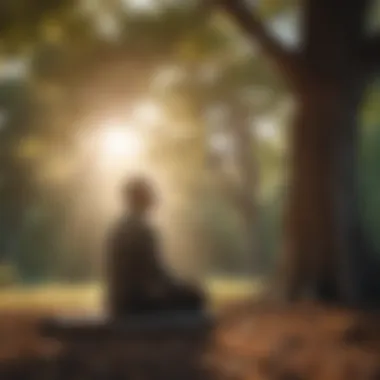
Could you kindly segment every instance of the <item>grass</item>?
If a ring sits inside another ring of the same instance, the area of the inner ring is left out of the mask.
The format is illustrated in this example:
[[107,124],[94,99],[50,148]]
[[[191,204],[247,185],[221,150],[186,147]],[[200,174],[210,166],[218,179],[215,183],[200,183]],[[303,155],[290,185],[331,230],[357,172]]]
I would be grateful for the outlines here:
[[[102,290],[103,288],[101,283],[85,283],[80,285],[58,284],[53,284],[41,286],[25,287],[17,286],[0,290],[0,311],[16,311],[20,312],[25,311],[57,312],[62,313],[74,311],[82,311],[95,312],[101,310],[102,300]],[[213,278],[207,280],[205,284],[206,291],[209,295],[211,309],[216,309],[224,304],[257,294],[260,289],[260,283],[244,279],[235,279]]]

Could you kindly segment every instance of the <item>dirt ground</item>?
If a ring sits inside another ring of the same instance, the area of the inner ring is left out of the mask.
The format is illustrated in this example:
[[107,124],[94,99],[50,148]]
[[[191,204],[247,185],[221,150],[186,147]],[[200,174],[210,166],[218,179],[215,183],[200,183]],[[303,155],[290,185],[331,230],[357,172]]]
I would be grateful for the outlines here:
[[319,380],[380,380],[380,314],[326,308],[313,305],[300,305],[287,308],[277,308],[255,305],[250,307],[245,306],[221,317],[215,333],[213,365],[216,372],[221,373],[223,378],[230,379]]
[[[148,349],[146,345],[136,342],[128,348],[119,342],[114,342],[106,347],[95,343],[81,346],[80,351],[67,352],[56,342],[42,338],[37,327],[42,314],[1,313],[0,322],[0,380],[27,379],[137,379],[200,379],[207,378],[231,380],[261,380],[380,380],[380,314],[323,308],[313,305],[300,305],[290,308],[277,308],[246,304],[239,307],[234,307],[220,313],[214,329],[207,338],[205,346],[195,346],[180,338],[175,341],[155,343]],[[134,355],[140,355],[142,372],[137,369],[134,374],[116,371],[117,364],[99,365],[106,358],[119,358],[118,366],[130,368],[128,363],[137,363],[135,356],[132,362],[127,361]],[[199,355],[206,372],[192,372],[190,361]],[[87,367],[79,364],[87,359]],[[74,362],[78,371],[73,370]]]

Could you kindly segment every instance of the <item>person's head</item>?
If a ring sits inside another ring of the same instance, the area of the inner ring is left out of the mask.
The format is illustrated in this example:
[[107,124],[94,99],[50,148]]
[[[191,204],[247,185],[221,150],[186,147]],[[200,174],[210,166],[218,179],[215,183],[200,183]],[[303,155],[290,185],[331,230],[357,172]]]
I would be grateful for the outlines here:
[[154,204],[155,200],[155,194],[152,185],[146,179],[142,178],[134,178],[127,181],[124,185],[122,191],[123,202],[132,212],[136,212],[142,214],[150,210]]

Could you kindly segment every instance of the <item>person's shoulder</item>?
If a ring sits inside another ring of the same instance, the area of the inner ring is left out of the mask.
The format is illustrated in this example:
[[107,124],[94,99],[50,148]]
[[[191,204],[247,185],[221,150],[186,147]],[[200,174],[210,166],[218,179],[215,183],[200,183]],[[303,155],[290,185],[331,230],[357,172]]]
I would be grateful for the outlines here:
[[120,221],[120,229],[126,233],[139,234],[143,235],[151,233],[151,229],[149,224],[144,218],[140,218],[133,215],[129,215],[124,218],[124,219]]
[[128,216],[122,216],[117,219],[113,225],[110,230],[109,238],[112,244],[124,244],[129,241],[134,241],[137,237],[142,235],[142,229],[138,222],[137,222]]
[[143,218],[133,215],[124,215],[117,220],[114,226],[113,230],[115,234],[120,235],[150,235],[153,231],[148,221]]
[[119,236],[124,233],[130,229],[132,225],[129,220],[130,219],[126,216],[119,216],[110,226],[109,231],[112,236]]

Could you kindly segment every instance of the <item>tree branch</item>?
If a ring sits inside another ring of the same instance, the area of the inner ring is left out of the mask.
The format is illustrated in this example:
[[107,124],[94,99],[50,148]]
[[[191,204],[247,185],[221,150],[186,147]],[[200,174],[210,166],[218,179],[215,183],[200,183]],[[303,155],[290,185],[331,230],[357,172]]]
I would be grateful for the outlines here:
[[300,61],[297,53],[287,49],[269,33],[263,24],[258,15],[253,12],[245,2],[245,0],[215,0],[217,5],[221,6],[230,16],[234,18],[237,23],[243,31],[245,31],[248,36],[259,43],[265,53],[272,59],[282,72],[286,75],[293,81],[299,76],[301,67]]

